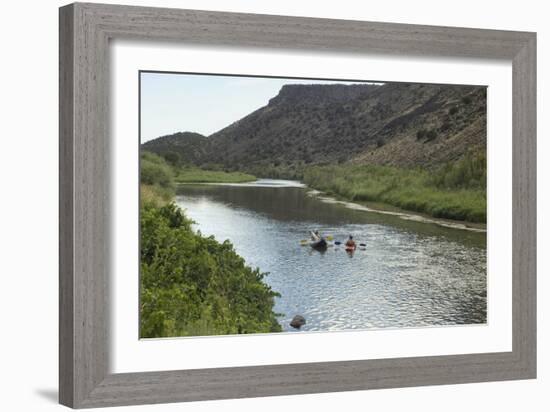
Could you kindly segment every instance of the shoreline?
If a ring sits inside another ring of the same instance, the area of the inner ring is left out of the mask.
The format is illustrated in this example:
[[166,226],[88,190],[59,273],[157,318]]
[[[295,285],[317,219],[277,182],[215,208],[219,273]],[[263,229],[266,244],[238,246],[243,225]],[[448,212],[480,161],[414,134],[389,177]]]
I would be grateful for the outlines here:
[[[330,195],[324,192],[311,187],[300,181],[277,179],[262,178],[255,181],[238,183],[218,182],[194,182],[178,183],[177,185],[240,186],[242,187],[251,186],[274,187],[297,187],[307,189],[306,195],[310,197],[315,197],[324,203],[339,204],[351,209],[394,216],[406,220],[429,224],[434,224],[443,227],[480,233],[486,233],[487,229],[486,224],[455,220],[439,218],[417,212],[405,210],[392,205],[381,202],[377,203],[373,202],[353,202],[341,197]],[[283,183],[279,185],[262,182],[263,181],[275,181]]]
[[414,221],[422,223],[433,224],[444,227],[454,229],[470,231],[480,233],[487,233],[486,224],[437,218],[428,215],[402,209],[389,205],[387,209],[382,208],[387,205],[381,202],[379,208],[370,203],[359,203],[350,201],[327,195],[326,193],[310,187],[304,186],[309,189],[307,195],[318,199],[323,202],[333,204],[340,204],[350,209],[395,216],[405,220]]

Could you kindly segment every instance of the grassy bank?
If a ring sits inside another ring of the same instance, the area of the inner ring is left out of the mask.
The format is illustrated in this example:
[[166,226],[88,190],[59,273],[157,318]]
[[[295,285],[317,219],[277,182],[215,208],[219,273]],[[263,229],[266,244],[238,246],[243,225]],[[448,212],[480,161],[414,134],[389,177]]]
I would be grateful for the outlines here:
[[231,172],[208,170],[192,167],[187,167],[183,168],[176,169],[176,174],[174,179],[176,183],[240,183],[249,182],[257,180],[253,175],[240,172]]
[[221,243],[210,237],[204,237],[192,229],[192,223],[173,202],[174,171],[163,159],[148,155],[141,159],[142,179],[140,190],[140,336],[144,338],[276,332],[282,330],[273,311],[275,293],[263,280],[266,274],[247,266],[243,258],[238,255],[229,241]]
[[354,201],[366,201],[381,202],[407,210],[428,214],[434,217],[482,223],[486,222],[486,164],[485,157],[481,155],[468,155],[463,159],[430,172],[419,169],[404,169],[386,166],[364,165],[346,165],[310,167],[305,170],[304,181],[310,187]]
[[140,167],[141,183],[149,185],[158,185],[173,189],[176,184],[183,183],[243,183],[257,180],[254,175],[237,171],[231,172],[223,170],[209,169],[204,169],[194,166],[178,164],[180,162],[171,163],[164,158],[156,154],[142,150],[140,157]]

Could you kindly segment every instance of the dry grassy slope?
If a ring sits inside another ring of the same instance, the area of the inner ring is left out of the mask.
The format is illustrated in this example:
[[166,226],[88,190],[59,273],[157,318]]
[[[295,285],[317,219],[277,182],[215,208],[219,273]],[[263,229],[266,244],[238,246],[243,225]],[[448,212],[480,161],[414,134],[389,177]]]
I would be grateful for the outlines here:
[[357,163],[365,163],[398,166],[403,167],[432,166],[456,160],[469,151],[476,152],[486,149],[486,127],[484,118],[478,118],[470,125],[459,131],[440,136],[433,141],[418,140],[415,135],[414,130],[397,135],[382,147],[366,151],[354,157],[350,162]]
[[[485,88],[410,84],[387,84],[382,86],[285,86],[278,95],[268,105],[215,134],[210,138],[215,142],[220,154],[214,161],[227,164],[246,164],[261,162],[281,164],[297,162],[316,163],[342,161],[369,162],[402,166],[427,166],[458,158],[468,150],[485,146],[486,125]],[[431,136],[418,139],[417,132],[423,129],[433,131]]]
[[[205,139],[193,138],[186,142],[187,134],[166,136],[144,146],[150,150],[156,151],[173,149],[179,152],[191,151],[190,160],[197,163],[218,163],[230,168],[245,170],[264,165],[282,166],[296,164],[315,164],[353,161],[402,166],[419,166],[428,167],[459,158],[469,150],[476,150],[486,146],[486,91],[485,87],[389,83],[384,85],[287,85],[265,106]],[[423,130],[429,133],[417,139],[417,133]]]

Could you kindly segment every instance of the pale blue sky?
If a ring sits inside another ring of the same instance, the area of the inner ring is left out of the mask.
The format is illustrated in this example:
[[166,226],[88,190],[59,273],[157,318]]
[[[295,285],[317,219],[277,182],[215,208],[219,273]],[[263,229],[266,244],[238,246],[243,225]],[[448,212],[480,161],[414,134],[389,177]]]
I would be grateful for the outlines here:
[[144,142],[165,135],[181,131],[189,131],[209,135],[227,126],[268,103],[269,99],[277,95],[282,86],[286,84],[318,84],[351,83],[349,82],[247,77],[160,73],[141,72],[141,141]]

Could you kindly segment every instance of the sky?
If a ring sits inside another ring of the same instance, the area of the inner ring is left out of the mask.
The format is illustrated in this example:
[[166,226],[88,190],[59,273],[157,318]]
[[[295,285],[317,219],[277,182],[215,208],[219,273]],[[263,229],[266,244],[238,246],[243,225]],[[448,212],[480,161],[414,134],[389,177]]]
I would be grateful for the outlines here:
[[141,143],[158,137],[184,131],[195,132],[208,136],[267,104],[272,97],[276,96],[284,84],[350,84],[354,82],[285,79],[277,78],[244,77],[141,72]]

